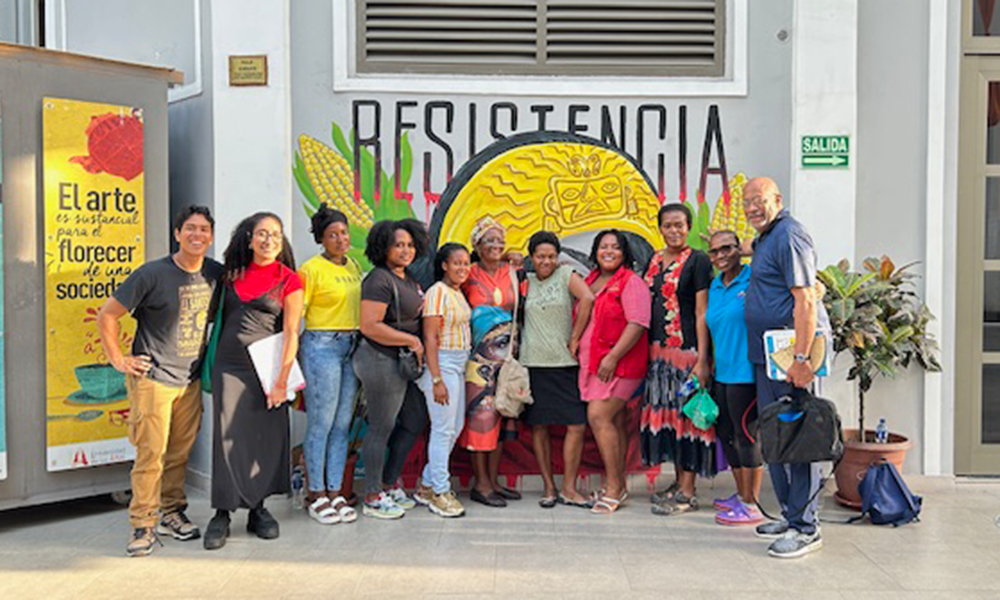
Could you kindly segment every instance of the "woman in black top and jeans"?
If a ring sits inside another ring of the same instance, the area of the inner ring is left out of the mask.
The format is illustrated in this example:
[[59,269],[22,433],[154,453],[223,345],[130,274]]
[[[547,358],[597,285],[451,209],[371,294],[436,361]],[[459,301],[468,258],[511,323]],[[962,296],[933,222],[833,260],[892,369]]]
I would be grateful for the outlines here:
[[[388,520],[402,518],[405,509],[413,508],[416,503],[394,484],[416,437],[402,429],[421,430],[427,419],[423,397],[415,385],[400,374],[398,353],[401,348],[409,348],[422,363],[424,349],[420,338],[423,295],[420,286],[407,270],[414,259],[427,253],[428,238],[423,223],[411,220],[377,222],[369,232],[365,254],[375,268],[362,283],[360,328],[363,338],[353,358],[355,371],[362,383],[367,406],[368,427],[361,450],[366,472],[364,515]],[[404,410],[404,402],[419,402],[422,411]],[[401,421],[422,417],[424,423],[408,424]]]

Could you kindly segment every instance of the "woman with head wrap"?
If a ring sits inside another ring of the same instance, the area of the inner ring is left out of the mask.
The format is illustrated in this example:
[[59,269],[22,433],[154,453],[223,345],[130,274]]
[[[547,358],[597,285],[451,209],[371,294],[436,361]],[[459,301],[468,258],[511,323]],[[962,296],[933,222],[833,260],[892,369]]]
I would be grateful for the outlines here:
[[520,493],[501,486],[498,481],[503,438],[516,436],[516,422],[512,421],[506,427],[494,404],[497,378],[500,367],[509,353],[516,351],[516,340],[511,339],[511,327],[516,296],[519,292],[517,269],[505,260],[506,228],[488,216],[481,219],[473,229],[471,239],[474,263],[462,288],[472,309],[473,350],[467,375],[467,402],[466,425],[457,443],[471,452],[475,483],[471,491],[471,500],[493,507],[506,507],[506,501],[520,499]]

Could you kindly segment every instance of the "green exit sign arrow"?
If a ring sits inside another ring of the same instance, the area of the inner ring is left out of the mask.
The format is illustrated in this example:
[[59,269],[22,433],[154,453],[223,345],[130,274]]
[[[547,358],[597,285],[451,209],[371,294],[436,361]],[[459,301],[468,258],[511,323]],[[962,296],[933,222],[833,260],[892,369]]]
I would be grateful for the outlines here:
[[818,136],[808,135],[801,138],[801,167],[806,168],[847,168],[849,164],[849,136],[845,135],[839,136]]

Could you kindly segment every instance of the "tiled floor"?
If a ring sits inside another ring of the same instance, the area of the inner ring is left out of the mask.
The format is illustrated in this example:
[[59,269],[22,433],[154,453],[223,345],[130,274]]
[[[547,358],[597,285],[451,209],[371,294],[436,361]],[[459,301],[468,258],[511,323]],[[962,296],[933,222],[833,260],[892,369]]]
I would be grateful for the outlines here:
[[[610,518],[571,508],[539,509],[537,491],[502,511],[470,504],[463,519],[443,520],[418,507],[399,523],[362,519],[354,524],[320,527],[282,498],[269,501],[269,506],[281,523],[282,538],[268,542],[249,537],[244,528],[244,514],[235,517],[232,537],[224,549],[211,553],[202,550],[200,541],[184,543],[168,540],[149,558],[127,559],[123,552],[128,533],[125,510],[102,498],[0,513],[0,598],[331,598],[385,597],[416,598],[640,598],[677,600],[691,598],[792,598],[845,599],[1000,598],[1000,529],[993,523],[1000,510],[1000,484],[925,480],[910,482],[926,498],[923,522],[897,529],[864,525],[824,525],[824,550],[800,560],[782,562],[765,556],[766,542],[756,539],[750,530],[716,527],[711,510],[669,519],[650,515],[647,494],[637,493],[624,509]],[[188,514],[203,527],[211,513],[206,497],[197,495]],[[701,492],[703,500],[732,493],[726,477],[720,477],[712,490],[706,481]],[[844,517],[829,501],[827,517]]]

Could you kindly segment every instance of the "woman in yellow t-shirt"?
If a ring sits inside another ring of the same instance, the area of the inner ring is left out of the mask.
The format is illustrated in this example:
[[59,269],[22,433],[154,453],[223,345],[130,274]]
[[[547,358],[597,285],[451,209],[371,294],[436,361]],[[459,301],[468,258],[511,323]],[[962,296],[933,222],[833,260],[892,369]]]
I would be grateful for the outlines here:
[[308,482],[308,510],[311,517],[322,524],[356,521],[357,513],[340,493],[345,466],[354,399],[358,384],[351,359],[356,343],[360,322],[361,269],[357,262],[346,254],[351,246],[348,221],[344,214],[323,204],[313,216],[311,231],[317,243],[322,244],[323,252],[304,263],[299,271],[304,283],[305,332],[302,336],[300,358],[307,385],[304,391],[307,411],[307,428],[304,445]]

